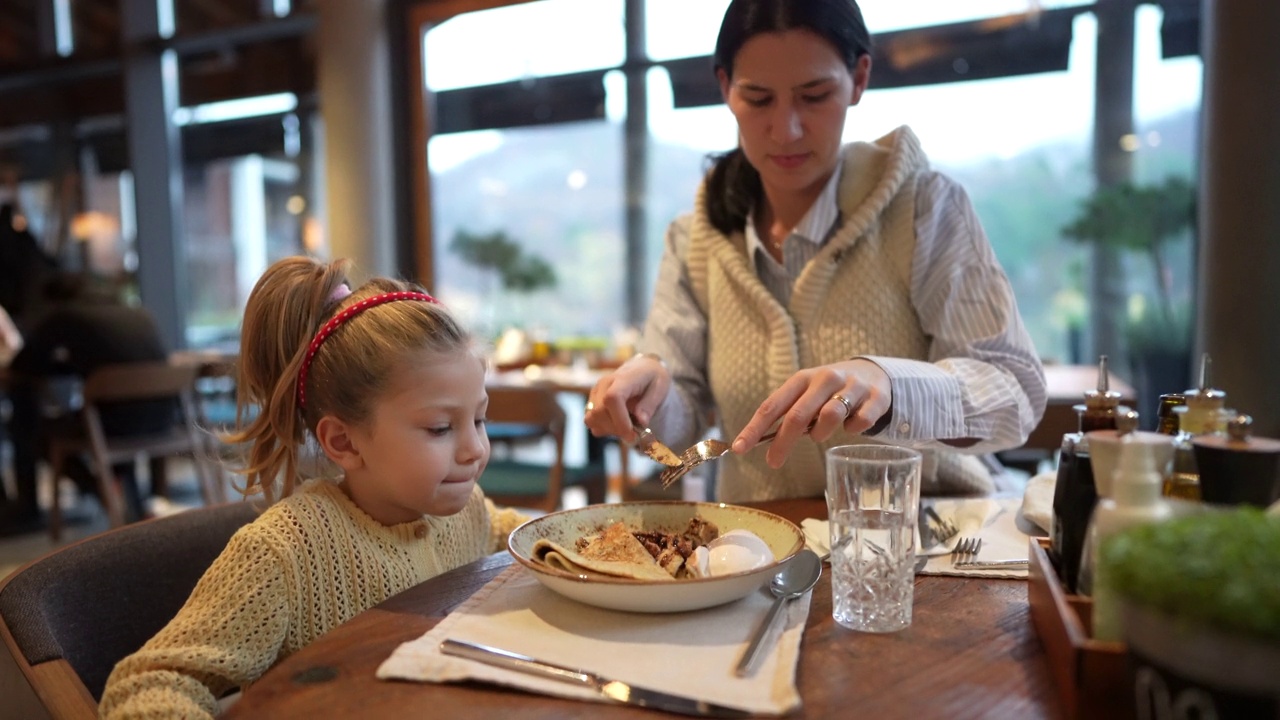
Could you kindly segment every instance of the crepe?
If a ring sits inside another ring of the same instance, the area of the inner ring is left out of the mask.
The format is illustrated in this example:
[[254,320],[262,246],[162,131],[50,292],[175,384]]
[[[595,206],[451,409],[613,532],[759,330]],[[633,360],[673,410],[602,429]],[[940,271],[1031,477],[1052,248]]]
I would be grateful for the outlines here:
[[606,528],[599,536],[591,539],[580,549],[567,548],[545,538],[539,539],[533,544],[532,556],[552,567],[576,574],[599,575],[645,580],[673,580],[673,575],[663,568],[625,525],[621,523],[614,523]]

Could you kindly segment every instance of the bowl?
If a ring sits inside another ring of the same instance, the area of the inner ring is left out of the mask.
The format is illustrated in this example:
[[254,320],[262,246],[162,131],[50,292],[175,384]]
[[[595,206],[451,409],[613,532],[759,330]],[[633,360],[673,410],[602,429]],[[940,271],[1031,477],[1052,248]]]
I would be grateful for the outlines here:
[[[753,508],[710,502],[652,501],[595,505],[551,513],[520,525],[508,536],[508,551],[548,589],[578,602],[607,609],[647,613],[681,612],[706,608],[738,600],[761,588],[804,547],[804,535],[797,525],[777,515]],[[533,544],[542,537],[570,548],[579,537],[619,521],[634,530],[677,532],[683,530],[696,515],[715,524],[722,533],[735,529],[749,530],[765,541],[775,557],[774,562],[749,571],[720,576],[664,581],[656,581],[580,575],[548,566],[531,558]]]

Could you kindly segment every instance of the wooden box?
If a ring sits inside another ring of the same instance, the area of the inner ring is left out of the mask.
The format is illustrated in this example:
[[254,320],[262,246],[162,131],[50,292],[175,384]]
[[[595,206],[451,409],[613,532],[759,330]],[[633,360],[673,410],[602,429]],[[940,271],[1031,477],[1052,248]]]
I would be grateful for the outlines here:
[[1127,666],[1127,652],[1123,643],[1098,641],[1091,638],[1092,602],[1090,598],[1066,593],[1048,553],[1049,539],[1032,537],[1030,541],[1028,594],[1032,621],[1046,653],[1047,660],[1061,699],[1065,717],[1085,719],[1129,718],[1133,716],[1133,699]]

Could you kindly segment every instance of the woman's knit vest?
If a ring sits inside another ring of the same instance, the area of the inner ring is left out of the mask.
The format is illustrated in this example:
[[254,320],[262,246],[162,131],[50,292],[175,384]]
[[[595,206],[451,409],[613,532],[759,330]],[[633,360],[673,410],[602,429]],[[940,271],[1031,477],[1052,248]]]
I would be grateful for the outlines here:
[[[926,359],[929,345],[910,300],[910,278],[915,239],[915,187],[927,161],[913,133],[904,126],[872,143],[855,143],[845,147],[838,199],[844,222],[796,279],[789,308],[781,305],[759,280],[747,256],[742,231],[726,237],[709,223],[705,209],[705,186],[699,189],[691,230],[687,264],[695,296],[708,318],[708,378],[726,438],[738,434],[768,394],[800,369],[842,361],[859,354]],[[765,463],[763,446],[743,456],[730,453],[719,461],[718,497],[726,502],[821,495],[825,488],[824,451],[831,446],[869,441],[840,431],[821,444],[802,439],[783,466],[775,471]],[[988,492],[993,488],[989,473],[977,458],[947,452],[925,451],[924,492]]]

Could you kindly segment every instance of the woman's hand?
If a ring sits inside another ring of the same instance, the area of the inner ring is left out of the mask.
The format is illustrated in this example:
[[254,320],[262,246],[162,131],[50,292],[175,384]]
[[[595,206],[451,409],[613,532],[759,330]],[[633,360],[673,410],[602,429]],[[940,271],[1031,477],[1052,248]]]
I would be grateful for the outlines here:
[[768,448],[766,461],[770,467],[777,468],[781,466],[811,421],[817,420],[810,434],[815,441],[825,441],[840,427],[849,433],[861,433],[872,427],[891,408],[892,398],[890,379],[882,368],[870,360],[859,358],[799,371],[768,396],[732,443],[734,452],[741,454],[750,450],[781,420],[776,437]]
[[600,379],[590,392],[584,422],[596,437],[615,436],[627,443],[636,440],[632,418],[642,426],[647,426],[653,414],[667,395],[672,382],[670,374],[661,358],[653,354],[643,353],[629,359],[613,372]]

